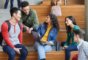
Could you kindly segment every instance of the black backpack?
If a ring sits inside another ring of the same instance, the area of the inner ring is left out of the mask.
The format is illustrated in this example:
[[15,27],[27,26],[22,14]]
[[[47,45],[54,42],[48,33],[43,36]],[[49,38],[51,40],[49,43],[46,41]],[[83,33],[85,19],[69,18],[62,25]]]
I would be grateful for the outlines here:
[[[1,31],[0,32],[0,45],[2,45],[3,37]],[[9,21],[8,20],[4,21],[7,23],[8,27],[8,33],[9,31],[11,26]],[[20,30],[21,28],[20,23],[17,24],[20,26]]]

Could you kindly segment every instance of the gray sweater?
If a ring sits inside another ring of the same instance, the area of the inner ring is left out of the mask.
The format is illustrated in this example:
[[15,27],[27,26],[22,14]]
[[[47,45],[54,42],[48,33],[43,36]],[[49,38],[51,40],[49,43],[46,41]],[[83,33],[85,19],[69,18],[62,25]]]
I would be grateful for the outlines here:
[[84,41],[85,40],[80,39],[80,41],[77,47],[78,47],[78,60],[88,60],[88,42]]

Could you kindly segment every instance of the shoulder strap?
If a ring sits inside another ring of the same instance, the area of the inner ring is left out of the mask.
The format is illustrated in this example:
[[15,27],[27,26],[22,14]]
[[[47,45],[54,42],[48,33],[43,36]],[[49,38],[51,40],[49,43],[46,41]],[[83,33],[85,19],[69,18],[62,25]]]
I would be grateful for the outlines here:
[[8,20],[4,21],[7,23],[8,27],[8,31],[9,31],[11,26],[9,21]]
[[[10,29],[11,25],[9,21],[8,20],[4,21],[7,23],[8,27],[8,32]],[[21,23],[19,21],[18,24],[21,30]]]

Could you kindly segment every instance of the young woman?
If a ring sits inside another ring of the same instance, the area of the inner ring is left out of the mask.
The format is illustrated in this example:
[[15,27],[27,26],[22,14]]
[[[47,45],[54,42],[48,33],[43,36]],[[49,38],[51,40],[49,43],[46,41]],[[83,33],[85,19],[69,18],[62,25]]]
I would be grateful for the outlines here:
[[39,60],[46,60],[46,52],[52,51],[52,46],[53,46],[56,39],[58,33],[59,27],[58,23],[57,18],[55,15],[51,14],[50,13],[47,17],[45,22],[39,26],[38,31],[38,33],[40,37],[40,39],[37,39],[36,44],[35,42],[35,46],[37,50],[39,58]]
[[62,14],[60,4],[61,6],[61,0],[51,0],[51,13],[56,15],[57,16],[61,16]]
[[65,53],[65,60],[69,60],[70,58],[70,52],[73,51],[77,51],[77,44],[78,43],[74,42],[74,37],[73,28],[76,29],[74,28],[78,28],[76,24],[75,19],[73,16],[67,16],[65,19],[65,23],[67,34],[67,39],[64,45]]

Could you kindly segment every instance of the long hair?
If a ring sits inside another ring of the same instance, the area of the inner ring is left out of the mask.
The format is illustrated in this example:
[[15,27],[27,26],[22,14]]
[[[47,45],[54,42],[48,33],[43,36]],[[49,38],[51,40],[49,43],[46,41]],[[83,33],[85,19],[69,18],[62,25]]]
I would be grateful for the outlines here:
[[49,15],[51,22],[53,26],[54,27],[58,29],[59,31],[59,22],[56,16],[55,15],[50,13]]
[[[68,18],[71,20],[74,25],[77,25],[74,17],[72,16],[68,16],[66,17],[65,18],[65,22],[66,22],[66,18]],[[67,32],[71,32],[72,29],[69,25],[68,27],[66,23],[65,23],[66,29]]]

